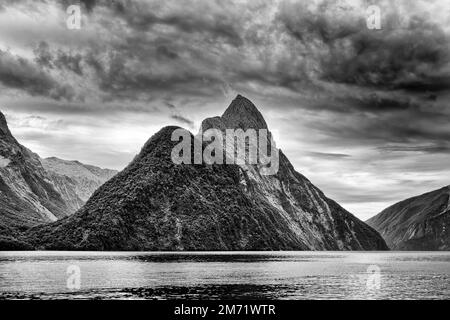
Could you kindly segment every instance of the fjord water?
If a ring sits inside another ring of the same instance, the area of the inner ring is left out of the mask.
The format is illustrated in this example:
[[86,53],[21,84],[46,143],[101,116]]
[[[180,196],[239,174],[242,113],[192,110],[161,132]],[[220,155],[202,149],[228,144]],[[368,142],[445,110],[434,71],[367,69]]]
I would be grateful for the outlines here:
[[[450,252],[169,252],[77,252],[34,251],[30,252],[0,252],[0,299],[88,299],[97,298],[110,299],[241,299],[446,299],[450,299]],[[71,273],[70,265],[80,269],[80,289],[69,289],[67,285]]]

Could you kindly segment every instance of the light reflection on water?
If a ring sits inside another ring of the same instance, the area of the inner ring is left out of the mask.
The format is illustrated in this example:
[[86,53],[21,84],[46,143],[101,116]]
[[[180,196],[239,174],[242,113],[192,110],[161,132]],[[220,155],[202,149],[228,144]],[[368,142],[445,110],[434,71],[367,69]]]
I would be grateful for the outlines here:
[[[177,253],[169,252],[33,252],[0,252],[0,298],[31,298],[52,299],[56,298],[83,299],[97,298],[112,299],[169,299],[173,298],[256,299],[450,299],[450,252],[181,252]],[[81,290],[70,291],[67,287],[67,267],[77,265],[81,271]],[[379,286],[368,285],[368,279],[372,274],[367,272],[370,265],[379,269]]]

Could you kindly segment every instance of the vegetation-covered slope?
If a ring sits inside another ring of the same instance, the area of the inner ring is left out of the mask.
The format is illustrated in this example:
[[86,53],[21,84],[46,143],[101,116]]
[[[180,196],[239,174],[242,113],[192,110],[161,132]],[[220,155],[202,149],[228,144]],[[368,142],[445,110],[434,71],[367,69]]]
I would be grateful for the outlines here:
[[13,246],[16,241],[15,236],[18,232],[36,224],[54,221],[58,218],[64,216],[70,209],[56,190],[52,184],[50,177],[41,164],[38,156],[19,144],[12,135],[8,127],[4,115],[0,112],[0,248]]
[[249,197],[245,195],[239,182],[239,167],[234,165],[175,165],[169,156],[175,143],[170,140],[172,132],[176,127],[166,127],[152,137],[146,144],[140,153],[126,169],[118,174],[97,190],[82,209],[72,216],[48,225],[34,228],[28,233],[29,240],[37,248],[58,249],[105,250],[260,250],[283,249],[307,249],[306,245],[292,234],[283,219],[270,207],[260,207]]

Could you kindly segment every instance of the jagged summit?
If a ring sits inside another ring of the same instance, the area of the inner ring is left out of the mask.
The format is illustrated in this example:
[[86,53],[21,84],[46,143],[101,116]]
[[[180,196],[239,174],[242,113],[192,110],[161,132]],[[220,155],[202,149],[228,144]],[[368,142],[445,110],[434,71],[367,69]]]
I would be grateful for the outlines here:
[[248,99],[240,95],[236,95],[238,96],[234,99],[221,117],[227,127],[232,128],[241,128],[245,130],[249,128],[258,129],[267,129],[267,124],[264,118],[255,105]]
[[244,130],[250,129],[268,129],[266,121],[255,105],[248,99],[243,96],[238,94],[225,111],[222,116],[218,116],[205,119],[202,123],[201,127],[201,131],[205,131],[211,128],[222,129],[220,130],[231,129],[235,129],[240,128]]

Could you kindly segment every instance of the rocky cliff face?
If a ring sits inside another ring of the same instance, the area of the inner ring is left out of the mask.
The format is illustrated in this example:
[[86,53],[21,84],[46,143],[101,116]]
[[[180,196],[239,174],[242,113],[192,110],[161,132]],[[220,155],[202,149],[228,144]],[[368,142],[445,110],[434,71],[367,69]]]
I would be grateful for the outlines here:
[[[348,212],[332,200],[327,198],[324,194],[305,177],[296,171],[283,152],[279,149],[279,171],[274,175],[261,175],[259,165],[240,164],[241,172],[241,181],[245,181],[245,191],[247,195],[265,206],[271,206],[286,223],[292,233],[298,238],[311,250],[363,250],[386,249],[384,242],[374,230]],[[253,103],[244,97],[238,95],[221,117],[215,117],[204,120],[201,127],[202,132],[211,128],[222,129],[268,129],[266,122]],[[271,135],[269,131],[269,140]]]
[[55,157],[53,157],[40,160],[44,168],[50,175],[54,186],[61,195],[67,204],[68,203],[75,213],[89,198],[95,190],[117,173],[116,171],[83,164],[78,161],[70,161],[59,159]]
[[450,186],[442,188],[422,195],[408,199],[393,205],[367,221],[367,223],[380,232],[392,250],[450,250]]
[[12,239],[16,229],[23,229],[41,223],[54,221],[64,216],[70,211],[70,207],[65,203],[61,196],[54,187],[50,176],[42,166],[38,156],[19,144],[12,135],[7,125],[5,117],[0,112],[0,225],[0,242]]
[[[166,127],[152,137],[129,166],[99,188],[82,208],[74,215],[48,225],[31,229],[24,239],[37,248],[83,250],[383,250],[388,248],[377,232],[353,216],[333,201],[325,197],[322,192],[294,169],[284,154],[280,152],[280,170],[275,176],[261,176],[257,165],[238,165],[174,164],[171,158],[171,151],[178,142],[171,141],[171,133],[178,127]],[[267,127],[263,117],[252,103],[239,95],[232,103],[223,116],[205,120],[202,127],[231,128],[254,128]]]
[[[66,174],[58,173],[53,161],[40,159],[40,157],[18,143],[11,133],[4,116],[0,111],[0,247],[5,248],[10,246],[14,247],[17,233],[28,228],[39,224],[52,222],[75,212],[84,203],[88,190],[83,193],[78,191],[80,178],[75,178],[79,173],[67,170]],[[105,176],[101,175],[95,180],[95,184],[100,185],[99,179],[107,178],[109,172],[104,172]],[[91,192],[94,186],[90,184]]]

